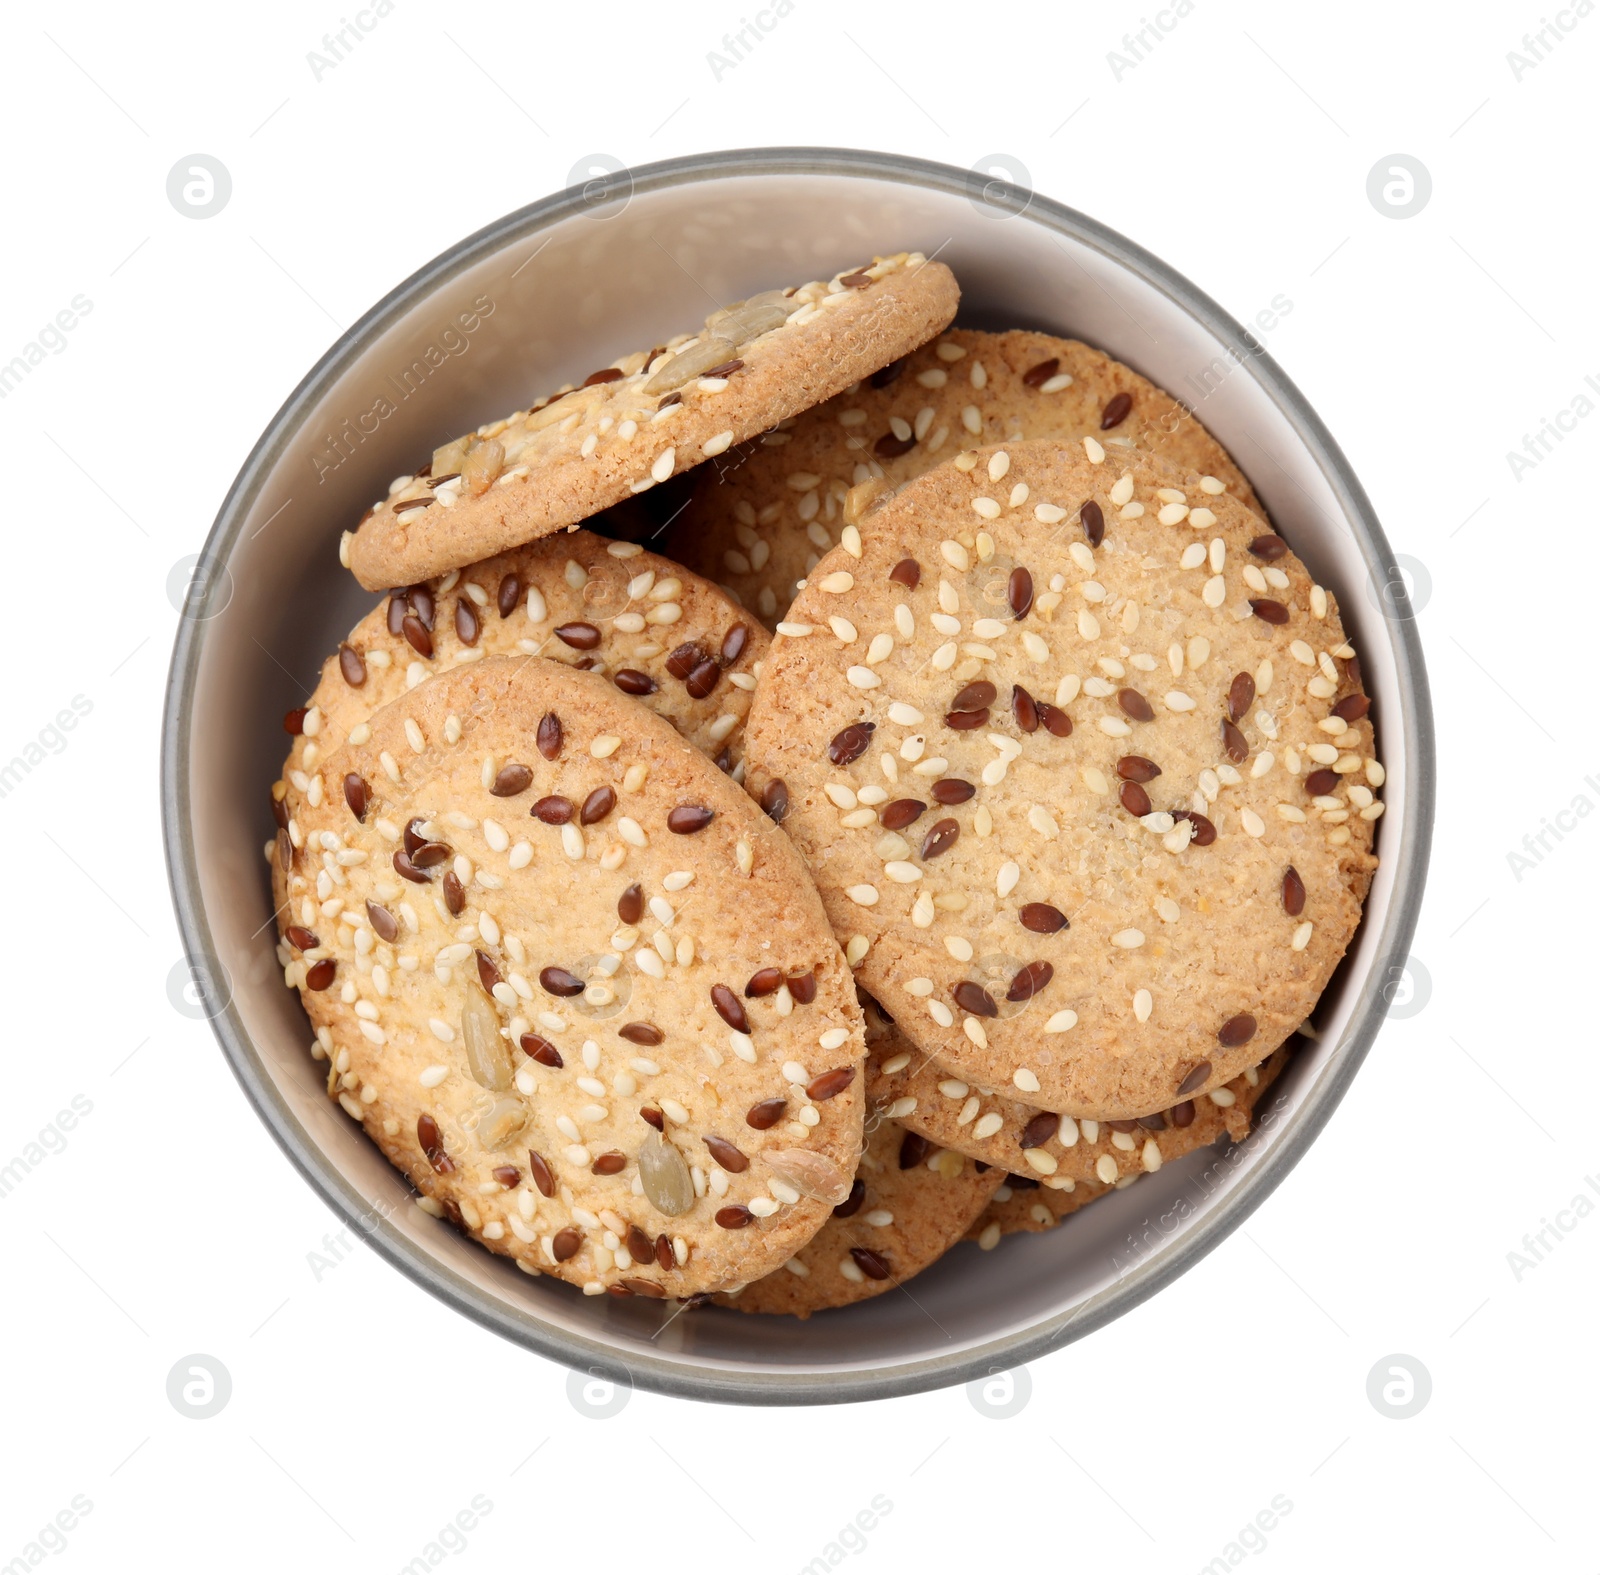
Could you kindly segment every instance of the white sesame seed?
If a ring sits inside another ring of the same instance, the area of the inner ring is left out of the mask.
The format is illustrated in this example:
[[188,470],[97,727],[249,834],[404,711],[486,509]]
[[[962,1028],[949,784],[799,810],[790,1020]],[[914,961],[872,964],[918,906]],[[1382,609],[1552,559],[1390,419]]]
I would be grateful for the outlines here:
[[854,687],[865,690],[872,689],[880,686],[882,682],[881,677],[869,667],[862,665],[852,665],[846,672],[847,681]]
[[[970,556],[966,548],[956,541],[945,540],[940,543],[940,552],[946,562],[959,571],[965,572],[970,569]],[[946,582],[941,582],[941,606],[944,602],[942,587]],[[947,607],[946,611],[953,612],[955,607]]]
[[1220,574],[1209,577],[1202,591],[1202,601],[1206,606],[1214,609],[1222,606],[1226,598],[1226,586],[1223,578]]
[[1241,825],[1248,835],[1255,838],[1263,836],[1266,828],[1264,822],[1255,811],[1246,806],[1240,810]]
[[847,888],[846,895],[858,905],[869,907],[877,903],[880,895],[876,887],[869,884],[859,884]]
[[954,1017],[952,1011],[942,1002],[935,1000],[928,1000],[928,1007],[929,1015],[941,1026],[947,1028],[953,1026]]

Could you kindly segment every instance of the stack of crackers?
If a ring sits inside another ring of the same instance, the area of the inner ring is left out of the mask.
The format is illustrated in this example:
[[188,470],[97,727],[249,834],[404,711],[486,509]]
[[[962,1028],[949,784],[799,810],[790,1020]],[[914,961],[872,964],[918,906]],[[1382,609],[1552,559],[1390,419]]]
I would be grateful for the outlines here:
[[[1360,922],[1384,783],[1358,664],[1334,602],[1276,532],[1245,478],[1189,410],[1099,350],[1038,332],[953,329],[960,289],[949,269],[912,251],[756,295],[443,446],[343,534],[339,559],[380,601],[327,660],[311,697],[285,719],[292,746],[271,798],[277,833],[268,845],[285,983],[301,993],[330,1094],[411,1181],[422,1207],[523,1268],[598,1294],[803,1316],[896,1289],[959,1242],[1051,1227],[1071,1211],[1201,1146],[1241,1138]],[[615,537],[643,517],[653,546]]]

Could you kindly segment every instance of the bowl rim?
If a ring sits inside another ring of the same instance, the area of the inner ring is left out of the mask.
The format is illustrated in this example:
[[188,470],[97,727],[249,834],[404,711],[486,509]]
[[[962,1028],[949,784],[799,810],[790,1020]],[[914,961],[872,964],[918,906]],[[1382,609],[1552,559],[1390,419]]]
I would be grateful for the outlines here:
[[[1345,1034],[1271,1148],[1181,1241],[1157,1249],[1129,1273],[1081,1304],[976,1347],[887,1369],[760,1373],[697,1364],[693,1359],[640,1357],[491,1303],[473,1285],[383,1218],[328,1160],[278,1092],[231,999],[207,999],[207,1015],[222,1051],[258,1115],[303,1178],[343,1220],[406,1277],[476,1323],[536,1353],[603,1379],[684,1398],[744,1404],[844,1403],[899,1396],[983,1378],[1046,1355],[1132,1310],[1220,1245],[1282,1182],[1332,1115],[1364,1059],[1389,1007],[1389,990],[1372,985],[1405,963],[1420,909],[1429,855],[1436,786],[1436,761],[1429,686],[1415,619],[1389,618],[1401,707],[1385,725],[1404,734],[1406,768],[1401,835],[1391,854],[1397,872],[1366,991]],[[396,318],[486,255],[595,205],[588,188],[575,186],[524,206],[455,243],[400,283],[339,336],[290,394],[260,435],[223,499],[196,566],[174,643],[163,705],[160,798],[168,880],[186,958],[205,991],[221,971],[190,838],[191,705],[207,645],[208,620],[190,615],[217,567],[226,565],[260,489],[308,410]],[[1133,273],[1198,323],[1248,369],[1318,465],[1372,571],[1393,564],[1393,555],[1367,495],[1335,440],[1300,391],[1242,325],[1181,274],[1138,245],[1075,209],[1020,186],[1000,182],[1002,205]],[[630,195],[734,177],[816,175],[885,181],[971,198],[996,186],[979,172],[903,155],[844,148],[797,146],[722,150],[674,158],[618,172]]]

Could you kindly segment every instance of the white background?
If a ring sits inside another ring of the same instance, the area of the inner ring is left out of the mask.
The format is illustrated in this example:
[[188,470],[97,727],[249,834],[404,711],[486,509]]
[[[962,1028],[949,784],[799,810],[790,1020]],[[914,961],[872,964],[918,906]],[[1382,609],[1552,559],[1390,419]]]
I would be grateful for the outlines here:
[[[2,364],[79,294],[93,307],[0,405],[12,606],[2,757],[21,751],[78,694],[93,710],[4,801],[8,970],[0,1164],[22,1153],[76,1096],[91,1109],[4,1197],[0,1567],[80,1494],[89,1504],[49,1568],[398,1571],[479,1494],[489,1502],[450,1570],[631,1565],[800,1570],[877,1494],[892,1504],[847,1568],[1070,1566],[1200,1571],[1278,1494],[1292,1503],[1248,1567],[1593,1571],[1594,1294],[1600,1220],[1584,1218],[1519,1278],[1507,1255],[1600,1174],[1590,1013],[1598,826],[1586,819],[1518,878],[1507,855],[1580,794],[1597,805],[1594,418],[1518,480],[1505,455],[1600,377],[1594,291],[1593,90],[1600,20],[1560,12],[1573,31],[1519,80],[1507,57],[1543,14],[1531,5],[1292,7],[1202,0],[1129,70],[1106,58],[1151,10],[1130,4],[876,7],[799,1],[734,69],[710,64],[738,7],[448,5],[402,0],[320,81],[307,57],[342,20],[333,1],[244,8],[95,6],[28,18],[8,30]],[[969,165],[996,151],[1022,162],[1037,187],[1142,242],[1247,321],[1279,293],[1293,304],[1266,342],[1342,442],[1414,578],[1435,698],[1442,776],[1434,858],[1408,997],[1313,1152],[1239,1233],[1154,1302],[1032,1368],[1030,1401],[1009,1421],[982,1416],[963,1388],[848,1409],[752,1413],[638,1394],[610,1421],[579,1414],[562,1370],[477,1330],[357,1246],[318,1276],[307,1257],[340,1229],[252,1115],[204,1024],[173,1009],[167,979],[180,958],[156,826],[158,708],[177,617],[167,592],[262,425],[339,331],[430,256],[503,213],[568,184],[576,161],[599,151],[631,165],[724,146],[852,144]],[[201,151],[232,173],[228,207],[198,223],[168,203],[167,171]],[[1399,221],[1368,201],[1368,170],[1400,152],[1432,173],[1429,205]],[[194,1352],[228,1369],[232,1398],[207,1421],[168,1403],[168,1370]],[[1368,1402],[1368,1371],[1395,1352],[1429,1370],[1432,1399],[1407,1421]]]

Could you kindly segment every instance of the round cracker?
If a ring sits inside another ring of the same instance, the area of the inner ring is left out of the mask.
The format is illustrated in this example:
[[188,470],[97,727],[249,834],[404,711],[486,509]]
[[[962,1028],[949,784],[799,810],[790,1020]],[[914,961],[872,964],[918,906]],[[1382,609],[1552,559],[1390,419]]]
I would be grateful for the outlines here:
[[[1141,454],[1097,462],[1055,443],[1030,443],[970,454],[912,483],[818,566],[773,645],[747,726],[748,785],[765,805],[788,804],[783,823],[807,860],[860,981],[919,1046],[970,1083],[1014,1090],[1040,1108],[1103,1120],[1135,1118],[1228,1083],[1305,1021],[1354,932],[1375,861],[1370,852],[1383,775],[1335,601],[1244,505]],[[1118,779],[1137,757],[1161,768],[1145,786]],[[993,683],[992,703],[965,692],[973,682]],[[895,828],[901,800],[917,818]],[[1104,523],[1087,541],[1083,513]]]
[[273,787],[274,814],[282,827],[306,802],[339,791],[338,779],[325,777],[320,763],[345,741],[364,743],[372,714],[434,674],[494,656],[536,655],[601,674],[669,721],[684,738],[741,780],[743,726],[770,638],[762,627],[709,581],[631,543],[611,542],[583,530],[530,544],[394,593],[360,621],[328,660],[302,714],[290,713],[296,728],[280,782]]
[[[411,584],[567,527],[718,455],[843,389],[920,344],[952,320],[960,293],[948,268],[913,251],[875,259],[871,264],[777,293],[789,317],[749,338],[715,336],[713,325],[674,337],[661,346],[625,356],[586,379],[438,449],[422,473],[398,479],[341,545],[341,557],[369,590]],[[684,356],[699,357],[699,371],[727,369],[721,377],[683,376]]]
[[[435,677],[374,715],[369,743],[336,751],[327,770],[357,779],[358,815],[344,797],[306,810],[299,850],[279,837],[280,957],[330,1059],[330,1091],[426,1196],[490,1249],[599,1293],[682,1296],[744,1282],[777,1267],[814,1234],[847,1189],[861,1150],[861,1014],[843,961],[794,849],[707,758],[602,677],[532,657],[488,659]],[[695,1188],[675,1214],[639,1168],[652,1155]],[[546,819],[557,794],[574,810],[565,825]],[[785,983],[769,993],[752,977],[769,968]]]
[[1125,1177],[1154,1172],[1167,1163],[1227,1138],[1237,1142],[1249,1134],[1254,1107],[1286,1064],[1291,1047],[1286,1045],[1227,1084],[1154,1115],[1111,1122],[1057,1115],[952,1075],[891,1028],[874,1032],[875,1007],[868,1005],[867,1093],[871,1102],[935,1145],[955,1149],[1002,1171],[1031,1177],[1056,1190],[1085,1183],[1112,1187]]
[[[705,470],[689,506],[666,535],[665,551],[726,588],[770,628],[784,615],[802,580],[838,541],[843,526],[964,447],[1034,439],[1095,440],[1114,456],[1132,447],[1185,469],[1219,478],[1229,494],[1262,513],[1248,482],[1219,444],[1187,409],[1133,370],[1082,342],[1026,330],[995,333],[953,327],[903,360],[797,417],[782,448],[753,445],[744,455]],[[1111,403],[1126,398],[1128,410],[1117,419],[1119,408]]]
[[1004,1179],[1002,1172],[982,1167],[954,1151],[936,1149],[889,1119],[871,1119],[851,1198],[836,1209],[815,1236],[778,1270],[736,1292],[719,1297],[718,1303],[751,1313],[785,1313],[804,1318],[816,1311],[849,1305],[900,1287],[961,1240]]
[[984,1211],[970,1227],[964,1239],[975,1242],[985,1251],[992,1250],[1004,1236],[1022,1232],[1034,1233],[1052,1228],[1066,1217],[1118,1189],[1095,1182],[1078,1184],[1073,1190],[1050,1190],[1041,1187],[1035,1178],[1007,1175]]

